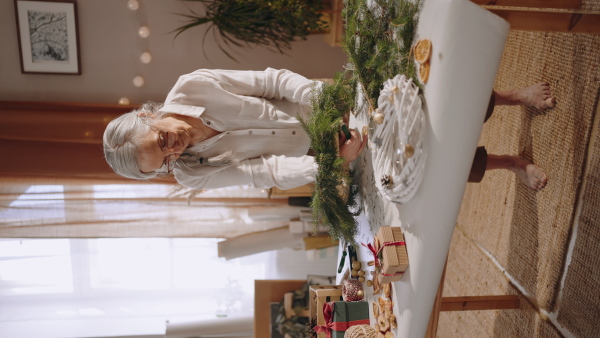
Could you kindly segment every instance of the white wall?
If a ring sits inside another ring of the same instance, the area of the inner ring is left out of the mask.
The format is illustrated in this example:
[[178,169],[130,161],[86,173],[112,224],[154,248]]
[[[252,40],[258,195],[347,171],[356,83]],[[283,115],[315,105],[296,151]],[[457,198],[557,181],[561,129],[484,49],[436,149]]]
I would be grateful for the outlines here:
[[[243,49],[238,57],[239,63],[227,58],[216,46],[211,34],[207,35],[205,47],[201,42],[205,28],[194,28],[182,34],[175,41],[172,31],[184,21],[175,13],[187,13],[186,5],[201,11],[202,6],[178,0],[140,0],[141,7],[136,13],[127,9],[127,0],[77,0],[79,25],[80,57],[82,68],[82,75],[57,75],[21,74],[20,66],[14,0],[1,0],[0,5],[0,40],[2,44],[0,51],[0,100],[93,102],[116,103],[121,96],[129,97],[132,103],[140,103],[149,99],[162,101],[179,75],[201,68],[240,69],[261,70],[267,67],[286,68],[312,78],[330,77],[344,65],[346,57],[341,48],[328,46],[320,35],[311,35],[307,41],[297,41],[287,56],[274,53],[265,48]],[[137,34],[137,28],[144,23],[152,30],[149,38],[141,39]],[[146,66],[139,61],[139,55],[147,49],[153,56],[152,62]],[[133,87],[132,78],[138,74],[145,77],[146,85],[141,88]],[[203,55],[204,48],[210,61]]]
[[322,249],[320,258],[313,260],[308,260],[306,251],[302,250],[285,249],[277,250],[275,256],[274,271],[268,272],[267,279],[305,279],[308,275],[329,276],[336,276],[338,249],[337,247],[326,249]]

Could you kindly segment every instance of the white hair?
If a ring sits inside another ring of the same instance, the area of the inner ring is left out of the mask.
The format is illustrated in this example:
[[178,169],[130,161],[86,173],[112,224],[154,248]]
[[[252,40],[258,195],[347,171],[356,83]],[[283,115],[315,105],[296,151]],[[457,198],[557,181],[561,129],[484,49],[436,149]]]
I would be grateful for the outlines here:
[[[160,110],[163,105],[159,103],[151,102],[146,102],[139,108],[124,114],[116,118],[109,123],[104,133],[103,140],[103,147],[106,160],[111,168],[118,174],[128,178],[142,180],[148,180],[157,177],[162,173],[158,170],[154,170],[150,172],[142,172],[138,160],[139,150],[142,136],[148,133],[151,129],[149,125],[144,123],[138,115],[141,113],[152,114],[155,119],[163,118],[166,114]],[[210,158],[203,159],[198,156],[190,153],[184,152],[176,162],[184,164],[198,163],[211,166],[228,166],[237,162],[231,150]]]
[[158,117],[162,117],[162,112],[159,111],[163,104],[152,102],[146,102],[139,108],[124,114],[116,118],[109,123],[104,133],[103,140],[103,146],[105,157],[110,167],[119,175],[129,178],[141,180],[147,180],[156,177],[159,173],[157,170],[145,173],[141,171],[138,160],[140,141],[141,137],[150,131],[150,126],[142,122],[138,115],[140,113],[151,113]]

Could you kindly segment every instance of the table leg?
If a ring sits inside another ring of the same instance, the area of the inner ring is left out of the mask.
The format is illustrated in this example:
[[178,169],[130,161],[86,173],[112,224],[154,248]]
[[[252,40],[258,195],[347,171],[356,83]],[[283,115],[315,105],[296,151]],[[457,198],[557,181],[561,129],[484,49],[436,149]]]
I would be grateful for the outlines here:
[[484,7],[509,22],[511,30],[541,31],[548,32],[583,33],[588,33],[595,34],[600,33],[600,14],[596,13],[585,13],[563,12],[536,10],[519,10],[507,8],[496,8],[485,6]]
[[498,296],[481,296],[459,297],[442,297],[440,311],[458,311],[481,310],[517,309],[520,307],[520,298],[516,295],[500,295]]
[[[470,0],[508,21],[512,30],[540,31],[547,32],[592,33],[590,34],[600,33],[600,14],[596,13],[579,13],[568,10],[576,10],[581,8],[581,0]],[[556,11],[556,9],[562,9],[567,11]]]
[[438,289],[425,338],[436,338],[439,316],[440,311],[459,311],[482,310],[519,309],[520,305],[520,297],[516,295],[482,296],[450,297],[442,297],[445,278],[447,262],[446,263]]
[[429,323],[426,334],[425,338],[436,338],[437,333],[439,314],[441,310],[442,304],[442,298],[443,289],[445,278],[446,271],[447,261],[446,262],[438,289],[433,308]]
[[471,0],[471,2],[481,5],[497,6],[520,7],[550,8],[571,9],[577,9],[581,7],[581,0]]

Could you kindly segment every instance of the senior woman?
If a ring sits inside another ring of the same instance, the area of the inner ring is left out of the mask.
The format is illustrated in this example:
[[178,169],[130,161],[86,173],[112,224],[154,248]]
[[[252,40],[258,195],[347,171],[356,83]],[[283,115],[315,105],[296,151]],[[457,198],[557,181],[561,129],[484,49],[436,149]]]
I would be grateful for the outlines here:
[[[278,70],[269,68],[264,71],[200,70],[180,77],[163,104],[147,103],[138,109],[120,116],[110,122],[105,131],[103,141],[106,160],[114,171],[122,176],[135,179],[148,180],[160,175],[172,173],[180,184],[194,189],[206,189],[230,186],[249,185],[259,188],[269,188],[275,186],[281,189],[289,189],[315,181],[318,166],[309,154],[310,140],[296,117],[307,117],[311,112],[310,99],[312,90],[319,90],[322,84],[287,70]],[[356,159],[367,143],[367,136],[363,137],[355,130],[351,130],[351,138],[341,138],[340,154],[346,168]]]

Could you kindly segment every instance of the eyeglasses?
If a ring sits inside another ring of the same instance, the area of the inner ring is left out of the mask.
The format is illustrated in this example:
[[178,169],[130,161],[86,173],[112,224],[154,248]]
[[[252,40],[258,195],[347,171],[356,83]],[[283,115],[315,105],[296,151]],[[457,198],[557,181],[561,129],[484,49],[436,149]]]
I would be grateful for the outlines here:
[[[164,158],[163,166],[158,170],[164,173],[166,171],[169,175],[174,170],[177,157],[175,154],[170,154]],[[169,151],[173,148],[168,147],[168,137],[174,137],[174,134],[161,130],[156,130],[152,129],[158,134],[159,140],[159,145],[163,151]]]
[[[175,134],[171,132],[164,131],[151,125],[151,123],[147,117],[139,117],[141,122],[149,126],[153,131],[157,133],[159,139],[159,143],[160,148],[164,151],[171,151],[173,147],[169,148],[169,138],[171,138],[171,143],[175,143]],[[171,174],[175,167],[176,161],[178,157],[174,154],[171,154],[164,157],[163,164],[159,170],[160,173],[167,174]]]

